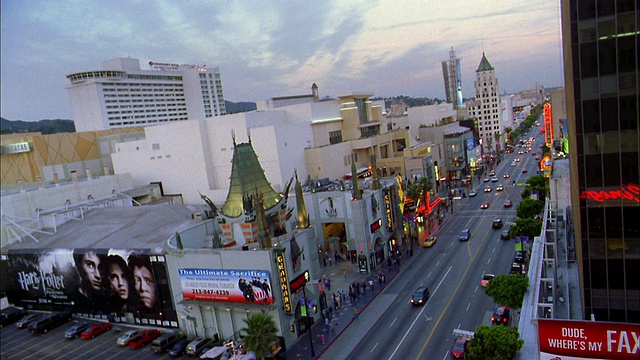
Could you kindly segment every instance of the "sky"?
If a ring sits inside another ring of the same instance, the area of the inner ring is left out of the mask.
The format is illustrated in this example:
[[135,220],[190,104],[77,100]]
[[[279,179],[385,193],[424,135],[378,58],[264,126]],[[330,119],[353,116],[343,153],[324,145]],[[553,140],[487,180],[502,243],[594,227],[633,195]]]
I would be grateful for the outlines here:
[[144,70],[149,61],[185,64],[202,64],[220,68],[225,99],[233,102],[266,100],[272,97],[309,94],[313,83],[318,85],[320,97],[334,97],[354,92],[374,93],[376,97],[391,97],[400,95],[445,99],[441,61],[448,59],[451,46],[461,60],[463,97],[474,97],[475,72],[484,52],[495,69],[500,93],[515,93],[541,84],[547,87],[563,86],[563,78],[559,0],[511,0],[507,1],[459,0],[380,0],[236,1],[42,0],[0,0],[1,27],[0,56],[1,116],[10,120],[73,119],[66,75],[76,72],[102,69],[103,61],[120,57],[138,58]]

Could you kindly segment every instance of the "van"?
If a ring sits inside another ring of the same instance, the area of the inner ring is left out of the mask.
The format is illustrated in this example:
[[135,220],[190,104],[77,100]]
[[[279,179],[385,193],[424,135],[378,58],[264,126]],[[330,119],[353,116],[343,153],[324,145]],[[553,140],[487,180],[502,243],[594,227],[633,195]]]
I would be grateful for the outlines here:
[[177,343],[181,340],[186,339],[186,335],[181,332],[176,332],[178,333],[166,334],[152,341],[151,345],[151,349],[156,353],[163,353],[169,350]]
[[54,328],[61,325],[71,321],[72,317],[71,312],[67,311],[58,312],[42,318],[36,321],[31,322],[28,326],[29,330],[34,333],[45,333]]
[[203,337],[198,337],[188,344],[186,350],[186,354],[194,357],[200,354],[204,348],[208,346],[213,342],[212,339]]

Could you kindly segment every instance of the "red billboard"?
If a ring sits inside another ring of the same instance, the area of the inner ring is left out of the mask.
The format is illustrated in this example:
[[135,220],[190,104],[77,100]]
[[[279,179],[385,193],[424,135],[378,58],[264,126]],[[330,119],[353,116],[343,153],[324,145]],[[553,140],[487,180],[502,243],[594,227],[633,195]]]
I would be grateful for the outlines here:
[[544,122],[543,127],[545,134],[545,142],[548,148],[552,148],[553,132],[553,126],[552,113],[551,104],[547,102],[543,105],[544,115]]
[[640,356],[640,324],[604,322],[538,319],[540,359],[588,359],[637,360]]

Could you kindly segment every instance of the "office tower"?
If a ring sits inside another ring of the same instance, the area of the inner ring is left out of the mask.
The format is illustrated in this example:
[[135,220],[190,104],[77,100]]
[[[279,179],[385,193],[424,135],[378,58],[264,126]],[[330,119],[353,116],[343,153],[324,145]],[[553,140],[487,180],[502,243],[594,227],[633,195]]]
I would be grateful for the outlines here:
[[566,96],[573,213],[575,233],[575,244],[582,289],[584,319],[640,323],[640,213],[638,186],[640,179],[639,152],[639,63],[638,44],[640,40],[638,2],[634,0],[585,0],[577,1],[563,0],[561,4]]
[[500,122],[500,100],[498,82],[495,74],[495,70],[483,53],[481,61],[476,71],[476,80],[474,84],[476,92],[476,96],[474,101],[468,103],[469,113],[469,117],[477,119],[478,123],[478,131],[481,142],[482,151],[485,156],[499,153],[503,141]]
[[226,114],[220,71],[217,67],[209,68],[204,65],[192,64],[182,65],[149,61],[149,70],[142,70],[138,59],[130,58],[117,58],[103,62],[103,69],[78,72],[67,75],[71,83],[67,86],[73,111],[76,130],[80,132],[115,128],[147,126],[190,119],[202,119]]
[[446,101],[453,104],[454,109],[457,109],[463,106],[461,80],[461,72],[460,59],[456,57],[455,52],[452,47],[449,53],[449,59],[442,62],[443,73],[446,96]]

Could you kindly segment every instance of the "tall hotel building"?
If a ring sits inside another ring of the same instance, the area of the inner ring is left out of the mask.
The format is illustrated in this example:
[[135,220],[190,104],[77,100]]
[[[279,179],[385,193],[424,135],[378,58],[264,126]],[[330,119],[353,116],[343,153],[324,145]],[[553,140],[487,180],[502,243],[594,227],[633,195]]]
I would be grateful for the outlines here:
[[639,61],[638,45],[640,38],[638,0],[561,0],[566,97],[569,138],[573,218],[575,222],[575,241],[581,284],[584,318],[607,321],[640,323],[640,206],[638,188],[640,182],[639,135],[640,110]]
[[149,70],[142,70],[138,59],[130,58],[118,58],[104,62],[102,70],[83,71],[66,75],[71,84],[67,86],[72,106],[76,131],[81,132],[117,128],[147,126],[190,119],[202,119],[226,114],[220,73],[218,67],[208,68],[204,65],[182,65],[167,63],[149,62]]
[[504,139],[501,137],[500,120],[501,110],[498,84],[498,80],[495,75],[495,71],[483,52],[481,61],[476,71],[476,80],[474,84],[476,92],[476,96],[475,101],[468,103],[469,117],[474,118],[478,121],[478,130],[479,136],[482,142],[482,150],[484,155],[495,154],[499,152],[501,148],[501,143]]
[[456,58],[456,54],[452,47],[449,53],[449,59],[442,62],[443,73],[446,96],[446,101],[453,104],[453,108],[457,109],[463,106],[461,78],[461,68],[460,59]]

